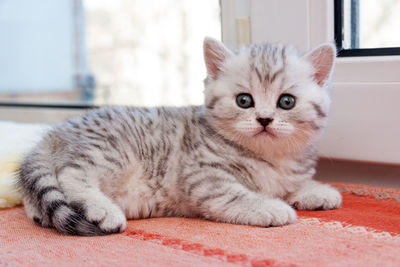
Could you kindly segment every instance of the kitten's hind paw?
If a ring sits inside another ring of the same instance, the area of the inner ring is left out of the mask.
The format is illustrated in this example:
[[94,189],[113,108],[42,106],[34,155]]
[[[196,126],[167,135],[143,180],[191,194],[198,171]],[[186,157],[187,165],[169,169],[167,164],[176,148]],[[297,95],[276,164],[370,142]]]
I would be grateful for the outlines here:
[[86,206],[86,216],[87,220],[97,224],[100,229],[106,234],[118,233],[123,232],[126,228],[126,218],[125,216],[119,207],[112,203],[106,203],[103,205],[98,204],[100,203],[93,204]]

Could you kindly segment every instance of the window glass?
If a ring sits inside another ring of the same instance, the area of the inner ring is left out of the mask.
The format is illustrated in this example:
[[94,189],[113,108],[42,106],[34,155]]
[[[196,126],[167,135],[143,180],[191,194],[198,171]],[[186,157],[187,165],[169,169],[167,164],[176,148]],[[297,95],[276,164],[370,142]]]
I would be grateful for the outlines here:
[[220,40],[221,32],[219,0],[188,1],[184,0],[56,0],[1,0],[0,5],[0,86],[0,102],[97,104],[122,104],[143,106],[200,104],[203,100],[202,92],[205,73],[202,50],[202,42],[205,36],[210,36]]
[[344,32],[343,49],[373,48],[400,47],[400,36],[399,32],[400,26],[400,0],[343,0],[343,22]]

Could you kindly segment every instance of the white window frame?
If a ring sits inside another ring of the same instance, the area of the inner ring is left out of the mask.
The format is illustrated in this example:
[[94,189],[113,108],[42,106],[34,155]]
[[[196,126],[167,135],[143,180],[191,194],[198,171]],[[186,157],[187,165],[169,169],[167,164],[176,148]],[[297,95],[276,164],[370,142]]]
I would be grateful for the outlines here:
[[[400,104],[398,100],[400,96],[400,56],[377,56],[373,57],[349,57],[337,59],[333,81],[335,87],[332,96],[332,102],[329,123],[324,136],[319,144],[319,154],[323,157],[395,164],[400,164]],[[225,25],[234,25],[232,21],[245,4],[251,21],[251,39],[252,43],[269,42],[279,42],[290,43],[303,52],[310,49],[320,43],[334,41],[334,15],[333,0],[222,0],[222,18],[223,30]],[[229,45],[234,47],[235,32],[232,28],[228,31],[223,31],[223,40]],[[230,6],[224,10],[224,5]]]

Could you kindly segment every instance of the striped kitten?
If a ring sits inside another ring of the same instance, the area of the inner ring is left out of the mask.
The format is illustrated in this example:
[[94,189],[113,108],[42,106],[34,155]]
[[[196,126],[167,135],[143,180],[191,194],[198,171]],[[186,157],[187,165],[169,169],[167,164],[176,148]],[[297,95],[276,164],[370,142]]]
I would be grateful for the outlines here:
[[204,43],[204,52],[208,75],[205,81],[205,106],[195,106],[180,108],[152,108],[110,107],[93,110],[83,117],[72,119],[50,131],[47,135],[26,158],[20,169],[19,183],[23,193],[27,216],[43,227],[53,227],[64,234],[83,235],[100,235],[121,232],[126,228],[126,219],[171,216],[199,217],[222,222],[263,226],[279,226],[296,221],[296,212],[292,207],[309,210],[337,208],[341,206],[341,196],[334,188],[311,180],[315,172],[316,156],[314,144],[325,125],[330,102],[328,81],[331,75],[336,51],[333,45],[325,44],[300,57],[292,47],[267,44],[246,47],[235,53],[216,40],[206,39]]

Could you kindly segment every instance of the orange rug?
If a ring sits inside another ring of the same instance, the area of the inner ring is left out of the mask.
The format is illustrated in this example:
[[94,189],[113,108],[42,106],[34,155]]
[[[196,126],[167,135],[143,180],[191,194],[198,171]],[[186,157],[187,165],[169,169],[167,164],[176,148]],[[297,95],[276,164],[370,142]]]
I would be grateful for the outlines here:
[[63,236],[50,229],[40,228],[27,219],[21,207],[0,211],[0,266],[47,266],[51,265],[62,266],[227,266],[231,265],[252,266],[400,266],[400,189],[390,189],[348,184],[334,184],[343,194],[343,208],[330,211],[299,211],[298,223],[282,227],[265,228],[218,223],[196,219],[174,218],[163,218],[129,221],[126,232],[116,235],[97,237],[83,237]]

